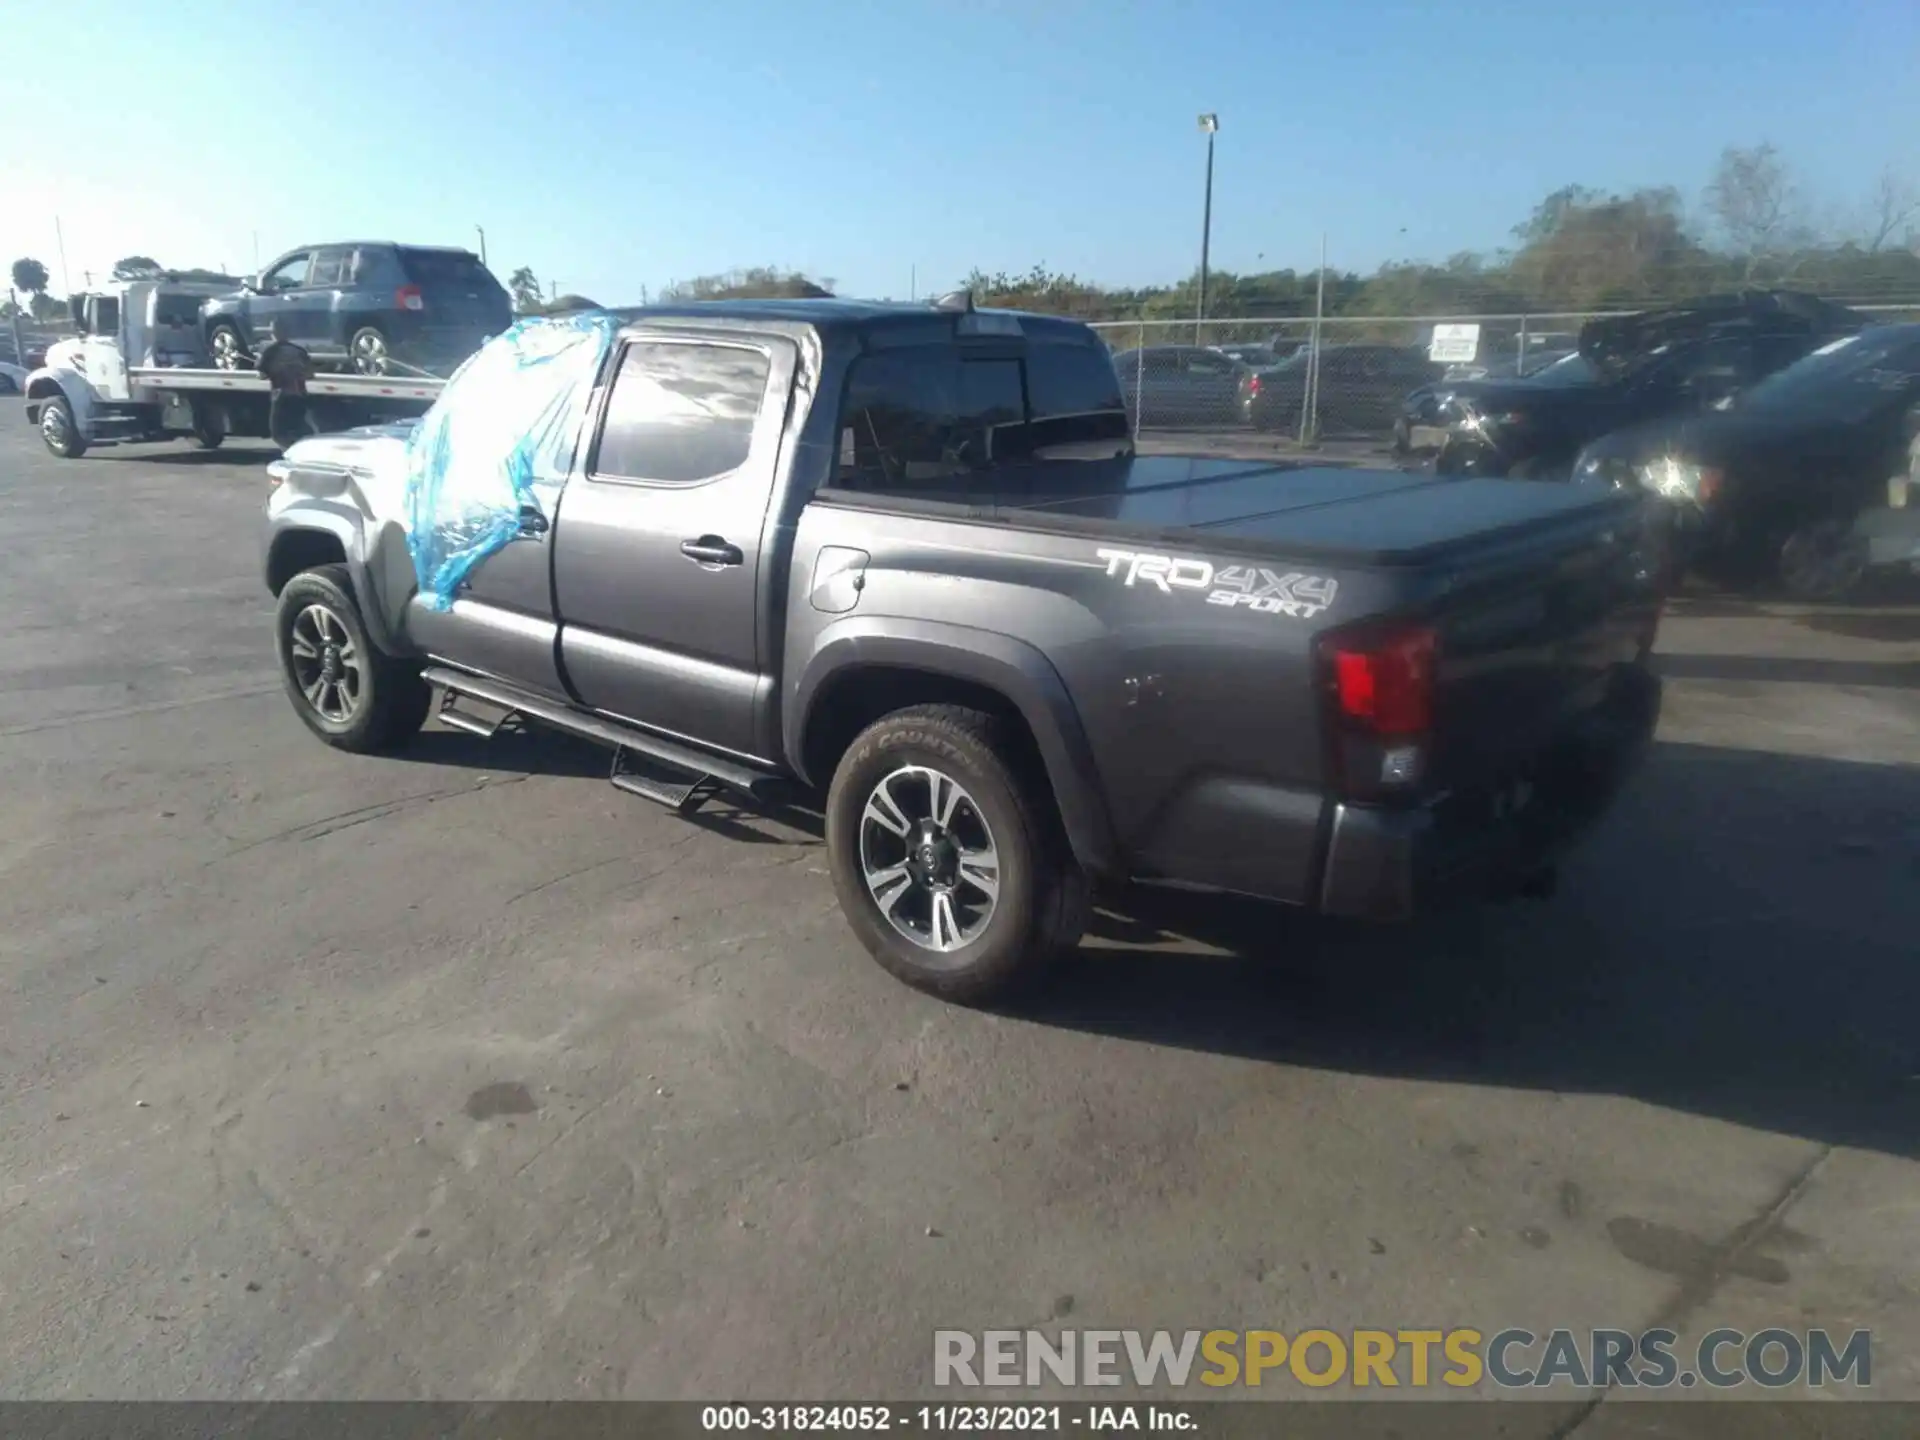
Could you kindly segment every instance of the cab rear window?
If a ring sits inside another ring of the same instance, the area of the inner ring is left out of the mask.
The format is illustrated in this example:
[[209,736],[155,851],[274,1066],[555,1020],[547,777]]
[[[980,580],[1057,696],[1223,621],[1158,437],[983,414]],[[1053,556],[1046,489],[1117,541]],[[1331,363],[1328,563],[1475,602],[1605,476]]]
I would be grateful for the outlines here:
[[839,461],[835,483],[840,489],[928,497],[994,492],[999,483],[965,478],[1036,460],[1079,458],[1071,446],[1127,443],[1131,426],[1110,357],[1102,346],[1041,343],[1029,346],[1022,356],[971,356],[943,347],[869,355],[855,362],[850,373],[841,413]]
[[154,307],[154,324],[164,326],[192,326],[198,323],[202,301],[200,297],[184,295],[162,295],[155,296]]

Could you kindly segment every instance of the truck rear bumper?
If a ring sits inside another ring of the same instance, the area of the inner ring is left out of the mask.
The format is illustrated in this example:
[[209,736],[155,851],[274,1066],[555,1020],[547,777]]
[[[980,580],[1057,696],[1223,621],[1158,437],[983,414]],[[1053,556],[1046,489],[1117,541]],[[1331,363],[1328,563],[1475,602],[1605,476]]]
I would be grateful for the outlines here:
[[1403,810],[1336,804],[1318,896],[1318,909],[1329,915],[1381,921],[1404,920],[1436,910],[1520,892],[1531,879],[1549,871],[1561,853],[1603,815],[1644,756],[1658,721],[1662,688],[1658,678],[1643,670],[1626,671],[1614,695],[1560,745],[1501,787],[1474,795],[1449,797],[1429,807]]

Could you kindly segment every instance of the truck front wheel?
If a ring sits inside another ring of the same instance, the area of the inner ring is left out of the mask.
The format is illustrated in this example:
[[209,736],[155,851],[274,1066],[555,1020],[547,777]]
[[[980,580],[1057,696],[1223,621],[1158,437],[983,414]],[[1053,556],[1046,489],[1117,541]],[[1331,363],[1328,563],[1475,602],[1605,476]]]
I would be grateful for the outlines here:
[[41,404],[38,429],[44,444],[51,453],[61,458],[74,459],[82,456],[89,446],[76,421],[70,403],[62,396],[53,396]]
[[829,788],[826,839],[832,875],[842,909],[863,944],[889,973],[917,988],[965,1005],[998,1001],[1033,979],[1055,953],[1078,938],[1081,886],[1042,791],[1025,777],[1006,724],[985,712],[943,704],[895,712],[863,730],[841,759]]
[[208,349],[215,368],[228,371],[236,371],[249,368],[251,363],[246,344],[235,326],[225,322],[214,325],[208,332]]
[[417,666],[385,654],[372,645],[352,593],[350,574],[343,565],[326,565],[297,574],[280,592],[276,613],[276,648],[287,694],[302,722],[327,745],[355,753],[377,753],[403,747],[423,726],[431,709],[431,692]]

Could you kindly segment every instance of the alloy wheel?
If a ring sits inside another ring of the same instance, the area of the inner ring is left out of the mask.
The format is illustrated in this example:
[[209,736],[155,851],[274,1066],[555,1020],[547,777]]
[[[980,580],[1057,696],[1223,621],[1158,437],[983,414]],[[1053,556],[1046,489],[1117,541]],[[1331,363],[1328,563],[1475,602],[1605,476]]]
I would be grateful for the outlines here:
[[366,693],[366,661],[341,617],[324,605],[312,604],[301,610],[294,620],[289,641],[290,661],[296,683],[314,712],[329,723],[343,725],[352,721]]
[[388,359],[388,349],[383,336],[372,330],[364,330],[353,336],[351,359],[354,370],[361,375],[381,375],[387,373]]
[[899,934],[920,948],[941,953],[955,951],[977,939],[991,922],[998,902],[1000,871],[994,836],[978,803],[954,778],[928,766],[907,765],[890,772],[874,786],[863,809],[859,828],[859,859],[865,884],[877,907]]

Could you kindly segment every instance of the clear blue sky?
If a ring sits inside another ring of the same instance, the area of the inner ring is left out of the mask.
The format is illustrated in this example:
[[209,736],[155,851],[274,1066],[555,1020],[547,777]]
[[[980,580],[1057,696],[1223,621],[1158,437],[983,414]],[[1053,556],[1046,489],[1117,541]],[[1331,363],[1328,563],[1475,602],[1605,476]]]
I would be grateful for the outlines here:
[[674,278],[765,262],[835,277],[843,293],[901,296],[953,283],[972,268],[1023,270],[1037,261],[1105,283],[1163,283],[1191,270],[1198,253],[1204,148],[1196,113],[1219,112],[1213,261],[1228,269],[1315,265],[1322,231],[1338,268],[1497,246],[1540,196],[1569,181],[1612,189],[1668,182],[1694,198],[1721,146],[1773,140],[1829,212],[1857,205],[1887,163],[1920,177],[1920,5],[1914,0],[1606,0],[1448,0],[1299,5],[1277,0],[827,0],[719,0],[668,6],[653,0],[166,0],[43,1],[6,6],[8,68],[0,85],[0,255],[41,257],[62,289],[53,218],[60,215],[73,284],[132,252],[177,265],[254,266],[294,244],[365,236],[472,245],[482,224],[497,274],[523,264],[603,303],[626,303]]

